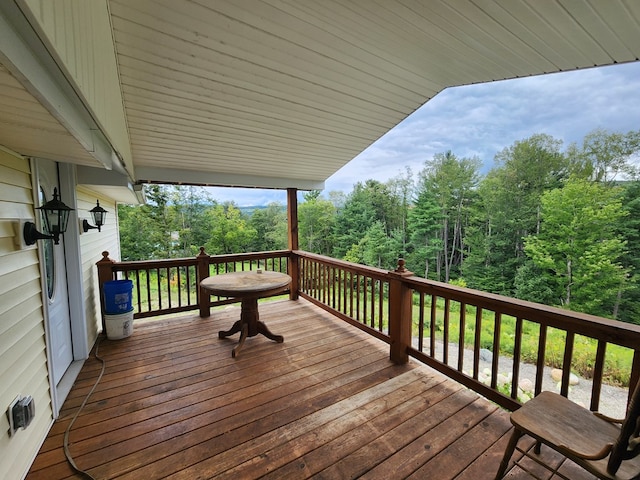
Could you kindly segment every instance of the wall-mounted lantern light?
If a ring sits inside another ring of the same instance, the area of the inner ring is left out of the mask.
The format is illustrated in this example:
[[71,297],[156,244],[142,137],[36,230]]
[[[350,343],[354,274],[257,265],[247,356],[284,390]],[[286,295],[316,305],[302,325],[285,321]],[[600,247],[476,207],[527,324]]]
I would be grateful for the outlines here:
[[54,188],[53,199],[36,209],[41,211],[46,235],[37,231],[36,226],[33,222],[25,222],[23,230],[24,241],[28,245],[34,245],[38,239],[53,239],[55,244],[59,244],[59,236],[66,232],[70,212],[72,209],[59,200],[57,188]]
[[96,207],[90,210],[92,217],[95,226],[90,225],[86,218],[82,223],[83,232],[87,232],[91,229],[98,229],[99,233],[101,230],[101,226],[103,226],[106,218],[107,211],[99,205],[99,200],[96,201]]

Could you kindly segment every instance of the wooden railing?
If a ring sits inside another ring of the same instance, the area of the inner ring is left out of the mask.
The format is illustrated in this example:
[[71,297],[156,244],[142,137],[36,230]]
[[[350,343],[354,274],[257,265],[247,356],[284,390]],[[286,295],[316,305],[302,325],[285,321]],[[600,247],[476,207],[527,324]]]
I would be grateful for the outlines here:
[[[117,278],[128,278],[134,280],[135,318],[200,309],[201,316],[209,307],[238,301],[233,299],[202,296],[198,288],[199,282],[207,276],[232,271],[260,268],[288,272],[292,277],[290,298],[301,296],[390,345],[390,359],[397,363],[405,363],[411,357],[434,368],[506,408],[515,410],[521,405],[520,391],[521,369],[525,362],[533,369],[533,393],[537,394],[543,389],[544,366],[551,364],[563,371],[558,385],[560,393],[569,397],[572,365],[576,346],[593,345],[593,352],[588,354],[592,363],[590,409],[599,409],[608,350],[626,348],[626,356],[632,359],[619,378],[632,389],[640,377],[640,326],[628,324],[419,278],[405,270],[402,261],[395,271],[381,270],[302,251],[295,250],[211,256],[202,251],[196,258],[142,262],[112,262],[105,251],[98,265],[100,283]],[[551,337],[561,337],[562,352],[554,352],[549,346]],[[484,355],[487,351],[491,356],[487,374],[481,370]],[[514,360],[506,372],[498,361],[506,356]],[[534,359],[524,344],[535,343]]]
[[260,252],[239,254],[208,256],[202,248],[198,256],[189,258],[142,261],[115,262],[108,258],[109,252],[103,252],[103,259],[97,263],[102,302],[102,286],[105,281],[117,279],[128,279],[133,281],[133,297],[134,319],[197,310],[237,302],[238,300],[230,298],[214,297],[200,294],[199,284],[201,280],[209,276],[230,272],[259,269],[287,272],[289,251]]
[[[590,409],[599,410],[607,347],[628,349],[627,356],[633,359],[625,375],[630,388],[635,386],[640,376],[640,326],[620,322],[419,278],[404,269],[403,262],[396,271],[389,272],[296,250],[300,270],[300,295],[327,310],[390,344],[391,359],[399,363],[406,362],[409,356],[434,368],[506,408],[513,410],[520,406],[520,371],[523,364],[523,343],[535,338],[536,350],[535,359],[528,367],[534,369],[533,394],[541,392],[545,366],[550,364],[562,370],[559,391],[564,397],[569,395],[571,369],[576,341],[593,343]],[[563,348],[559,359],[549,352],[547,337],[552,330],[555,336],[564,337]],[[483,352],[491,356],[488,376],[481,370]],[[507,357],[514,360],[508,371],[500,371],[499,359]],[[482,328],[488,324],[489,338]]]
[[[416,277],[406,278],[406,285],[413,290],[418,314],[416,329],[417,339],[408,351],[411,356],[437,369],[507,408],[514,409],[519,406],[518,395],[524,341],[533,338],[536,344],[534,390],[535,395],[541,392],[545,365],[551,364],[562,371],[558,389],[562,395],[569,396],[570,383],[575,347],[578,341],[592,349],[591,389],[590,410],[599,410],[607,347],[619,346],[627,350],[628,357],[633,359],[626,375],[630,388],[636,386],[640,373],[640,327],[603,318],[426,280]],[[479,381],[482,374],[479,369],[482,348],[491,351],[490,372],[485,382]],[[552,331],[555,337],[564,339],[562,352],[550,352],[548,338]],[[499,371],[499,359],[506,355],[514,359],[510,372]],[[498,392],[500,374],[508,380],[506,396]],[[473,357],[471,364],[465,367],[462,350],[471,349]],[[489,322],[491,337],[483,339],[482,325]],[[448,346],[456,345],[458,353],[454,358],[449,357]],[[442,342],[439,353],[435,340],[439,336]],[[508,326],[509,332],[503,332]]]
[[389,283],[387,271],[364,266],[319,255],[298,251],[299,261],[299,295],[327,310],[346,321],[389,343]]

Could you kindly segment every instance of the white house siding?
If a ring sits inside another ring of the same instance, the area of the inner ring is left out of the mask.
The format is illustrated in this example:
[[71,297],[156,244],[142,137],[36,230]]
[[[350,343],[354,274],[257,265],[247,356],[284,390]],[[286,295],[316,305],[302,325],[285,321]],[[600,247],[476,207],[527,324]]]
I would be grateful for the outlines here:
[[128,171],[133,174],[132,159],[129,138],[125,117],[107,0],[69,0],[52,2],[51,0],[24,0],[29,10],[31,21],[35,22],[45,37],[45,41],[73,80],[85,102],[90,107],[102,129],[116,149],[122,156]]
[[[7,480],[22,478],[26,473],[49,429],[53,418],[48,376],[39,263],[37,248],[31,247],[21,250],[14,246],[14,234],[13,219],[34,218],[31,176],[28,160],[7,152],[0,146],[0,279],[0,370],[0,470]],[[20,430],[11,438],[8,433],[9,425],[5,411],[17,395],[30,395],[35,399],[36,415],[30,426],[25,430]]]
[[86,219],[93,224],[89,210],[96,206],[96,200],[100,200],[100,206],[108,211],[105,224],[101,229],[101,233],[94,229],[80,235],[80,244],[82,260],[82,267],[83,287],[85,303],[85,312],[87,323],[88,344],[93,345],[101,328],[100,303],[96,264],[102,257],[102,251],[108,251],[111,259],[120,259],[118,224],[117,219],[117,208],[114,201],[100,195],[85,187],[80,186],[76,189],[77,195],[77,207],[79,220]]

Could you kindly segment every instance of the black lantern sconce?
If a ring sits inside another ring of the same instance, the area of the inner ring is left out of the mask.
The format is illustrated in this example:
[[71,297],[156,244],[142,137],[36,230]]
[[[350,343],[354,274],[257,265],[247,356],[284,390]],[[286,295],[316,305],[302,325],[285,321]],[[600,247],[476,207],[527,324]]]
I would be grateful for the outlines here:
[[96,203],[96,207],[90,210],[92,217],[95,226],[90,225],[88,221],[85,218],[82,223],[83,232],[87,232],[91,229],[98,229],[99,233],[101,230],[101,226],[103,226],[105,222],[107,211],[99,205],[99,201],[97,199]]
[[37,231],[36,226],[33,222],[25,222],[23,230],[23,234],[26,245],[34,245],[38,239],[53,239],[55,245],[59,244],[59,239],[60,235],[66,232],[69,217],[69,213],[73,210],[62,202],[59,198],[57,188],[54,188],[53,199],[36,209],[41,211],[46,235]]

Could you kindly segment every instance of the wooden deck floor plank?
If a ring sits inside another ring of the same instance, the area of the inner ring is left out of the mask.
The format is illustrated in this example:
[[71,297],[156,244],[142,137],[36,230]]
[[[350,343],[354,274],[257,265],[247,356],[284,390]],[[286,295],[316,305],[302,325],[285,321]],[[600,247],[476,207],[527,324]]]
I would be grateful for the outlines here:
[[[462,472],[456,476],[456,480],[477,480],[482,477],[493,471],[497,472],[498,466],[503,457],[508,441],[511,435],[510,427],[496,442],[492,444],[477,458],[466,468]],[[509,427],[510,423],[508,419],[509,412],[499,410],[496,412],[503,416]]]
[[[414,380],[419,379],[419,375],[410,370],[397,375],[393,375],[384,382],[371,386],[345,398],[336,401],[307,415],[271,431],[266,432],[259,436],[208,458],[192,467],[183,469],[168,478],[177,479],[191,479],[198,475],[213,477],[232,468],[242,462],[261,455],[270,447],[279,445],[308,432],[312,432],[329,422],[343,415],[357,410],[373,400],[385,395],[396,388],[401,388]],[[305,408],[295,404],[291,409]]]
[[[254,383],[242,386],[231,383],[227,385],[218,385],[208,390],[203,390],[191,397],[179,398],[174,401],[161,403],[127,416],[117,416],[106,420],[100,424],[93,425],[86,429],[88,434],[84,436],[88,448],[92,438],[95,438],[95,431],[103,431],[107,429],[121,429],[123,435],[136,437],[165,425],[182,422],[186,419],[203,415],[213,411],[217,420],[221,409],[231,406],[234,410],[230,415],[237,415],[252,405],[245,400],[256,398],[257,402],[263,402],[264,396],[271,392],[281,399],[282,388],[288,384],[298,387],[303,378],[303,373],[297,370],[285,380],[292,380],[285,383],[282,377],[265,378],[263,382],[258,385]],[[115,443],[121,441],[120,432],[114,432],[112,438]],[[345,359],[354,362],[360,359],[354,355]],[[360,356],[366,363],[370,360],[365,354]],[[103,445],[95,445],[94,449],[101,449]],[[319,364],[317,368],[322,368],[323,364]]]
[[434,458],[407,478],[412,480],[423,479],[428,475],[441,480],[449,480],[454,478],[476,459],[492,444],[500,439],[510,428],[510,423],[506,422],[500,411],[494,410],[477,424],[469,431],[462,435]]
[[[250,369],[254,372],[271,369],[271,375],[276,375],[282,370],[274,370],[264,359],[247,360],[243,359],[243,369],[238,368],[238,363],[229,367],[220,365],[219,368],[210,368],[217,363],[206,362],[201,366],[195,366],[187,377],[180,371],[171,371],[165,375],[160,375],[140,381],[136,385],[136,390],[132,390],[131,386],[120,386],[113,389],[117,394],[112,393],[106,398],[98,393],[92,396],[83,416],[91,417],[94,410],[103,410],[109,407],[118,407],[125,402],[136,400],[140,402],[146,397],[152,397],[156,395],[169,395],[181,388],[187,388],[192,385],[196,385],[200,382],[217,378],[223,383],[231,382],[229,375],[234,375],[238,378],[246,377],[245,369]],[[325,345],[320,345],[307,349],[305,362],[312,362],[315,356],[320,354],[331,355],[337,348],[353,348],[354,343],[350,337],[343,340],[334,340],[331,346]],[[296,358],[298,354],[294,351],[289,357]],[[80,419],[77,425],[82,425],[84,420]],[[68,417],[76,411],[69,410]],[[152,399],[153,403],[157,403],[157,399]],[[361,344],[358,348],[365,348]]]
[[[125,407],[126,403],[136,402],[135,406],[139,409],[144,407],[147,403],[158,404],[163,396],[167,398],[183,396],[191,392],[214,387],[216,382],[226,385],[239,380],[246,382],[253,378],[257,378],[263,381],[265,371],[272,376],[283,376],[289,372],[297,370],[296,366],[288,370],[286,366],[279,365],[279,369],[275,370],[272,364],[264,359],[256,359],[256,361],[244,360],[241,370],[237,364],[231,367],[219,366],[215,368],[210,367],[216,363],[205,362],[203,367],[195,365],[188,376],[173,370],[167,375],[161,375],[139,382],[134,391],[130,385],[113,388],[120,394],[106,398],[91,398],[78,422],[78,426],[85,425],[84,417],[96,421],[102,416],[110,417],[109,408],[116,408],[128,412],[133,411]],[[301,365],[309,366],[315,361],[322,361],[322,356],[331,357],[336,354],[335,350],[340,348],[353,349],[354,342],[349,338],[334,340],[331,345],[320,345],[307,350],[306,357]],[[110,376],[107,372],[105,382],[110,381]],[[295,352],[289,358],[296,358]],[[251,370],[251,376],[244,372]]]
[[403,402],[389,409],[386,414],[382,414],[367,422],[362,422],[352,430],[344,433],[332,440],[319,444],[315,442],[312,450],[277,469],[263,476],[261,480],[280,480],[289,479],[294,480],[302,477],[306,478],[316,474],[354,452],[362,446],[370,444],[399,425],[415,418],[429,405],[438,402],[451,393],[444,388],[438,388],[445,379],[437,375],[429,377],[430,382],[424,382],[424,389],[421,393],[405,397]]
[[[206,426],[188,436],[167,439],[165,443],[140,452],[142,458],[130,458],[118,459],[119,464],[132,460],[131,464],[124,469],[130,474],[118,474],[120,479],[155,478],[159,471],[165,475],[192,466],[216,454],[237,446],[256,437],[273,430],[326,406],[365,388],[372,383],[383,382],[389,378],[391,367],[381,361],[374,369],[368,368],[357,369],[342,379],[348,383],[337,384],[333,383],[332,388],[320,388],[325,391],[319,395],[317,389],[307,389],[297,395],[287,397],[288,402],[276,402],[271,406],[259,407],[241,416],[228,417],[212,425]],[[121,466],[109,465],[110,471]],[[154,462],[149,462],[149,458],[156,458]]]
[[288,438],[287,442],[264,451],[259,455],[253,457],[243,463],[232,468],[217,477],[221,479],[228,478],[263,478],[267,474],[284,465],[356,429],[363,424],[368,425],[376,418],[383,417],[387,418],[391,415],[390,411],[402,404],[409,398],[422,395],[429,387],[429,383],[420,378],[403,387],[395,390],[359,407],[355,412],[348,412],[311,431],[305,433],[295,438]]
[[[134,376],[137,368],[141,368],[143,376],[149,374],[156,370],[160,370],[167,365],[176,366],[183,362],[189,361],[189,357],[199,354],[220,356],[219,361],[223,361],[227,364],[233,364],[230,360],[230,347],[236,342],[232,340],[221,340],[217,338],[217,328],[214,336],[191,333],[192,338],[191,343],[187,341],[180,343],[170,334],[158,339],[155,348],[154,356],[133,362],[129,365],[119,365],[107,351],[102,350],[101,354],[109,356],[110,362],[110,371],[115,372],[121,371],[120,377],[133,381]],[[336,329],[328,331],[321,326],[309,321],[306,329],[293,334],[294,339],[297,336],[310,343],[314,341],[314,335],[317,331],[327,337],[340,334],[340,330]],[[92,376],[84,382],[77,382],[77,387],[70,398],[78,397],[83,398],[92,386],[101,366],[98,362],[94,362]],[[132,346],[136,343],[135,335],[124,340],[127,344],[127,352],[131,355],[135,355]],[[108,389],[110,385],[101,386],[98,391]],[[115,373],[112,378],[120,378]],[[287,338],[287,343],[290,343],[291,338]],[[195,337],[196,342],[192,342]]]
[[[100,399],[99,395],[104,392],[118,394],[118,392],[114,392],[114,385],[123,388],[130,384],[134,384],[171,366],[173,372],[178,373],[182,370],[186,370],[194,366],[204,368],[213,364],[219,367],[223,366],[236,370],[238,362],[230,358],[230,350],[233,342],[210,338],[205,341],[204,348],[192,351],[189,346],[173,345],[176,355],[168,359],[161,357],[163,361],[154,363],[150,360],[143,366],[122,371],[118,369],[112,369],[113,364],[109,355],[109,377],[96,388],[96,397]],[[91,382],[78,383],[73,398],[78,398],[77,402],[70,401],[70,406],[79,405],[84,397],[91,389],[98,371]],[[302,349],[304,344],[314,342],[314,330],[298,334],[303,336],[305,341],[297,347]],[[322,339],[329,336],[328,343],[331,338],[331,333],[318,328],[318,335],[322,335]],[[162,343],[173,343],[172,337],[166,337]],[[262,350],[256,347],[256,351],[268,352],[268,347],[262,346]],[[255,353],[252,358],[258,363]],[[290,340],[284,348],[289,348]],[[357,337],[353,337],[352,341],[357,341]],[[336,335],[341,334],[337,330]],[[208,363],[205,359],[211,359]]]
[[363,479],[391,478],[406,478],[428,462],[476,424],[484,419],[492,411],[497,407],[485,404],[476,397],[471,399],[472,401],[464,405],[460,410],[446,418],[415,440],[393,453],[390,457],[362,476]]
[[[475,400],[474,396],[456,384],[444,382],[439,385],[441,398],[436,402],[425,404],[424,408],[413,417],[401,423],[372,441],[365,443],[355,450],[316,474],[314,478],[322,479],[347,478],[357,478],[374,469],[387,459],[447,419],[455,415],[467,405]],[[381,475],[392,475],[392,477],[385,477],[372,474],[369,478],[396,478],[393,467],[386,472],[382,471]]]
[[[227,431],[244,427],[247,431],[254,432],[254,426],[246,427],[246,422],[255,421],[267,415],[271,415],[278,409],[270,406],[263,408],[257,407],[251,412],[253,416],[248,419],[240,415],[228,416],[220,420],[206,416],[202,416],[184,420],[185,425],[185,431],[175,432],[175,425],[169,425],[157,431],[153,431],[146,437],[133,437],[130,442],[124,441],[116,448],[109,449],[108,453],[97,451],[95,464],[101,464],[118,454],[122,455],[118,460],[118,464],[131,463],[133,468],[143,466],[157,459],[163,459],[173,453],[182,460],[184,458],[182,450],[203,442],[209,438],[219,434],[211,431],[210,424],[214,421],[219,431]],[[387,360],[377,360],[377,365],[366,365],[351,371],[345,374],[343,381],[348,382],[357,378],[362,378],[373,372],[380,375],[382,382],[387,375],[381,369],[389,368]],[[322,384],[328,391],[336,388],[349,389],[336,380]],[[41,462],[55,463],[44,454],[31,470],[39,468]],[[88,465],[88,457],[76,457],[77,464]],[[137,444],[141,442],[146,445],[143,451],[137,451],[131,444]],[[64,462],[64,456],[60,448],[56,453],[58,457],[56,462]],[[309,396],[316,394],[318,390],[307,389]],[[281,406],[277,405],[281,410],[286,410],[287,404],[283,402]],[[209,453],[209,448],[198,453],[205,456]],[[217,417],[217,412],[211,412],[210,416]],[[156,435],[162,435],[161,441],[156,439]],[[364,382],[369,382],[371,378],[366,378]],[[233,404],[226,407],[233,408]],[[112,466],[111,471],[116,468]]]
[[[71,450],[78,465],[100,479],[209,478],[213,475],[246,479],[357,478],[406,478],[415,472],[424,479],[446,471],[457,480],[479,480],[492,477],[503,452],[508,414],[438,373],[413,361],[409,365],[395,366],[389,360],[389,346],[304,300],[293,302],[284,300],[260,305],[261,319],[275,332],[286,336],[281,345],[259,336],[248,339],[239,357],[232,360],[230,353],[238,338],[217,339],[217,331],[228,328],[239,316],[239,307],[220,309],[205,319],[194,316],[140,322],[129,339],[102,343],[99,354],[107,360],[106,374],[71,432]],[[80,478],[67,464],[62,448],[63,432],[102,368],[97,360],[90,359],[85,365],[26,480],[74,480]],[[516,466],[509,475],[520,475]]]
[[[294,370],[291,375],[277,375],[277,369],[272,369],[275,373],[272,378],[255,374],[262,379],[259,391],[253,383],[233,391],[233,382],[224,383],[198,392],[203,397],[197,402],[192,398],[179,398],[174,402],[166,402],[153,405],[146,410],[133,412],[130,416],[126,410],[111,409],[108,417],[85,427],[75,427],[70,438],[76,443],[82,441],[82,450],[78,453],[80,457],[96,451],[102,459],[107,460],[109,455],[102,453],[105,448],[110,448],[110,456],[129,452],[131,445],[112,447],[117,443],[125,442],[130,438],[136,439],[151,432],[154,437],[157,429],[179,423],[185,423],[189,418],[194,418],[194,423],[199,426],[203,422],[211,422],[219,419],[221,410],[232,408],[236,411],[231,414],[236,415],[239,407],[250,408],[254,406],[248,399],[256,398],[258,402],[271,401],[267,391],[271,390],[276,399],[293,392],[282,389],[283,385],[290,385],[296,389],[315,386],[325,378],[333,377],[343,370],[347,371],[383,358],[379,353],[368,354],[355,350],[339,356],[319,356],[324,360],[315,365],[305,362],[306,370]],[[163,432],[171,438],[175,432],[170,428],[164,428]],[[41,460],[51,462],[44,453]],[[104,436],[110,431],[116,432],[112,435]],[[252,376],[246,375],[245,380]],[[127,436],[122,438],[119,434]],[[385,358],[384,364],[388,364]]]

